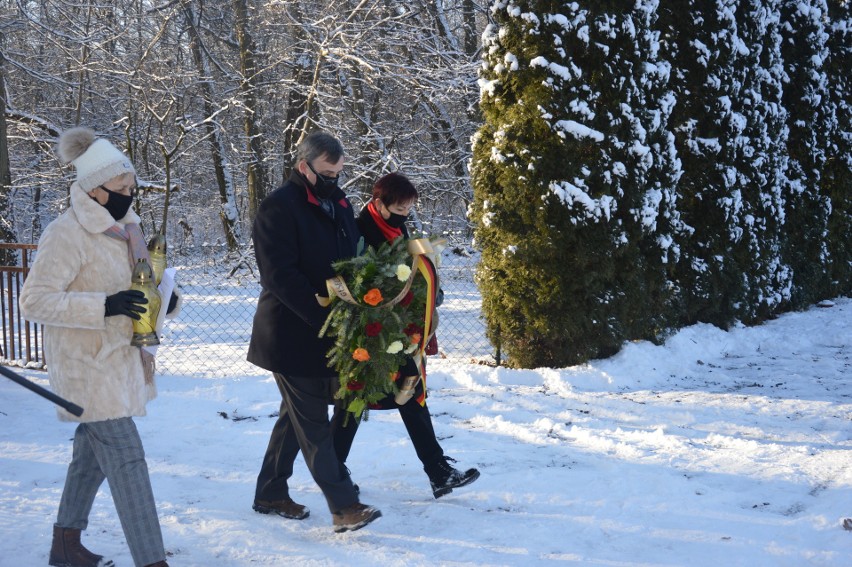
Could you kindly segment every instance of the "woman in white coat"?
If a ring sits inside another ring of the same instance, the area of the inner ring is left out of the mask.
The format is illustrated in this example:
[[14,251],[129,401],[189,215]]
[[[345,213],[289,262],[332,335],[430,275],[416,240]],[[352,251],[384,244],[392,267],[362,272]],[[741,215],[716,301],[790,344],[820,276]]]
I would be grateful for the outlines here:
[[[81,531],[87,528],[90,510],[99,487],[106,478],[135,566],[167,567],[162,537],[142,443],[132,417],[146,415],[146,403],[156,396],[152,359],[138,347],[131,346],[132,318],[138,319],[147,302],[141,292],[130,290],[131,263],[147,254],[137,215],[131,208],[136,186],[135,171],[127,156],[105,139],[98,139],[89,128],[72,128],[59,137],[59,158],[74,165],[77,177],[70,189],[70,208],[47,226],[39,242],[36,258],[20,295],[20,309],[26,319],[44,324],[44,346],[51,388],[59,395],[85,408],[81,418],[57,408],[59,420],[79,422],[74,436],[73,451],[54,529],[49,565],[71,567],[113,566],[113,562],[87,550],[80,541]],[[177,295],[170,304],[171,317],[177,314]]]

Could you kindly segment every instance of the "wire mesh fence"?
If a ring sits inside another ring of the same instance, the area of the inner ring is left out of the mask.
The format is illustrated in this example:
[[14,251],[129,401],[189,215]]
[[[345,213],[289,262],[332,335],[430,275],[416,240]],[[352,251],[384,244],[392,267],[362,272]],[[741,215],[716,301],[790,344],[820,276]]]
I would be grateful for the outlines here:
[[[178,267],[178,279],[185,300],[179,317],[167,323],[162,335],[162,345],[158,351],[157,362],[160,373],[172,375],[217,376],[256,374],[260,370],[245,360],[260,288],[256,269],[251,261],[244,259],[239,269],[230,268],[211,257],[197,264]],[[480,295],[472,279],[477,259],[474,255],[444,251],[439,274],[446,299],[440,308],[440,325],[438,330],[439,356],[469,360],[488,358],[493,352],[485,337],[484,326],[480,316]],[[228,360],[227,368],[222,366],[221,360]]]
[[[253,259],[246,256],[228,259],[219,251],[211,250],[197,255],[203,259],[191,261],[185,256],[169,259],[177,269],[177,279],[185,298],[178,318],[168,321],[162,333],[157,355],[159,374],[195,376],[219,376],[257,374],[260,370],[245,360],[252,330],[252,322],[260,292],[259,278]],[[439,271],[444,292],[444,302],[439,309],[440,321],[438,330],[439,356],[467,360],[488,358],[494,352],[485,337],[484,324],[480,317],[481,299],[472,278],[478,258],[461,249],[444,250]],[[44,367],[39,325],[24,326],[33,336],[21,337],[21,331],[12,337],[13,327],[8,323],[16,312],[9,306],[16,306],[19,287],[4,287],[3,318],[3,344],[9,340],[23,341],[30,337],[38,352],[23,358],[4,348],[0,355],[0,363],[34,367]],[[22,266],[16,270],[25,277],[26,268]]]

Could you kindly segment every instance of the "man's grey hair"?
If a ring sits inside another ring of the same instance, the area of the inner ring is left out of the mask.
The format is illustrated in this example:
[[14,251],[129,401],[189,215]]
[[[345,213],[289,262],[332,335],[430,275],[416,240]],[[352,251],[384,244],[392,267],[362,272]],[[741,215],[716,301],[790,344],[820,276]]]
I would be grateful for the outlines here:
[[344,154],[343,146],[339,140],[327,132],[323,131],[314,131],[305,138],[297,147],[295,164],[297,164],[303,159],[310,163],[321,157],[326,156],[326,160],[332,163],[337,163]]

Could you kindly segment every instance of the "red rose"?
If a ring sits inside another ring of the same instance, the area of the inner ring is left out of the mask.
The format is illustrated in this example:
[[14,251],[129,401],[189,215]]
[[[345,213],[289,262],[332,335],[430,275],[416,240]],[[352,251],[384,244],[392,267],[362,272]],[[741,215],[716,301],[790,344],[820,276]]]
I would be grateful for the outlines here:
[[382,324],[379,322],[373,322],[365,325],[365,333],[367,337],[374,337],[379,335],[382,329]]
[[365,386],[364,382],[355,380],[347,383],[347,390],[351,391],[355,391],[362,390]]
[[405,296],[400,300],[399,305],[403,307],[407,307],[412,301],[414,297],[413,293],[410,289]]
[[419,334],[422,336],[423,331],[422,327],[419,326],[414,323],[409,323],[402,332],[410,337],[415,334]]

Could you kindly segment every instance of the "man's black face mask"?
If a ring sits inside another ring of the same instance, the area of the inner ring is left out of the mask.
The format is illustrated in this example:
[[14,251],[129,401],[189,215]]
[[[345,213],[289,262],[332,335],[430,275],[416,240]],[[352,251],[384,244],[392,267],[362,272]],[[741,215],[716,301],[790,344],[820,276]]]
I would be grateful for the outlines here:
[[338,186],[339,177],[329,177],[318,173],[308,161],[306,161],[307,165],[317,178],[313,188],[315,193],[318,198],[326,199],[330,197]]

